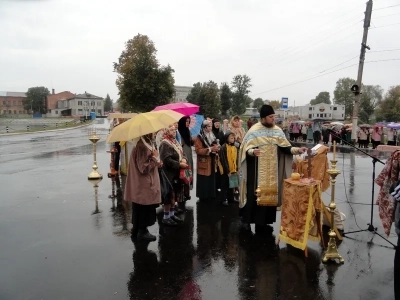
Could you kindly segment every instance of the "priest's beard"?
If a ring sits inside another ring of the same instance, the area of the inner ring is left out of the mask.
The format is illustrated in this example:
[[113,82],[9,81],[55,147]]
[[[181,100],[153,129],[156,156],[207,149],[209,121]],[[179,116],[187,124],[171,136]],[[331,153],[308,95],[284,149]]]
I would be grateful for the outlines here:
[[268,128],[273,128],[275,124],[273,123],[275,122],[269,123],[264,121],[263,123],[262,121],[262,125]]

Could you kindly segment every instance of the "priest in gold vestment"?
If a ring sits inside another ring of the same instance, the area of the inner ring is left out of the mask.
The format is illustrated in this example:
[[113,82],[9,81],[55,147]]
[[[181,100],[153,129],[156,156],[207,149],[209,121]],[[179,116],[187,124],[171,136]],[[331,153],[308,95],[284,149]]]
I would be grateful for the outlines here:
[[[307,148],[302,148],[292,147],[281,128],[275,125],[275,114],[271,105],[263,105],[260,111],[260,117],[261,121],[252,126],[245,136],[242,143],[239,151],[240,179],[240,214],[242,221],[243,228],[250,231],[250,224],[256,224],[256,231],[262,232],[267,227],[264,225],[273,224],[276,220],[276,209],[280,204],[284,179],[290,176],[293,160],[293,156],[307,151]],[[255,194],[255,189],[260,188],[259,199]]]

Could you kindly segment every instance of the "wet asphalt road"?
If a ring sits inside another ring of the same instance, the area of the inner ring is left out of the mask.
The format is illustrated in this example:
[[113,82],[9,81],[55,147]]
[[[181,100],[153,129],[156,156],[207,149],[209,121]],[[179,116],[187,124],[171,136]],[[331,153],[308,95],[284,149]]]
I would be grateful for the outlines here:
[[[95,188],[86,180],[92,165],[92,147],[87,138],[87,127],[64,131],[0,137],[0,242],[0,299],[261,299],[393,299],[393,264],[394,250],[382,239],[367,232],[352,235],[340,244],[339,251],[346,261],[344,265],[322,264],[323,249],[317,243],[309,242],[309,257],[305,259],[302,252],[281,242],[279,251],[274,246],[279,223],[275,224],[274,236],[255,236],[239,232],[238,209],[234,204],[227,207],[197,204],[193,191],[184,216],[184,225],[179,228],[166,228],[157,224],[150,228],[150,232],[157,235],[157,242],[133,245],[130,236],[130,207],[120,200],[125,178],[114,183],[115,198],[112,194],[112,181],[106,177],[110,159],[104,140],[108,131],[108,120],[103,124],[96,124],[102,139],[98,144],[98,169],[105,177],[99,184],[96,203]],[[346,214],[345,231],[358,230],[355,220],[361,228],[366,228],[370,218],[370,205],[353,204],[355,218],[347,202],[369,204],[371,200],[372,163],[370,158],[354,153],[338,154],[338,167],[344,176],[338,175],[336,197],[338,208]],[[375,205],[374,224],[382,234],[383,232]],[[388,155],[384,153],[372,152],[385,161]],[[323,194],[324,203],[328,203],[330,199],[329,191]],[[389,240],[395,243],[397,239],[394,230]],[[383,166],[378,163],[376,167],[378,175]]]

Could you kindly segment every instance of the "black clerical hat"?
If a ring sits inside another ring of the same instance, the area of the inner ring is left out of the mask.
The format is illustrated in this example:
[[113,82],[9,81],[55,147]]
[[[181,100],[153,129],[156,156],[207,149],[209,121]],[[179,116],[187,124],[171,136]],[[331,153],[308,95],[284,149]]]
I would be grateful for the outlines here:
[[275,114],[273,107],[269,105],[263,105],[260,110],[260,118],[263,118],[270,115]]

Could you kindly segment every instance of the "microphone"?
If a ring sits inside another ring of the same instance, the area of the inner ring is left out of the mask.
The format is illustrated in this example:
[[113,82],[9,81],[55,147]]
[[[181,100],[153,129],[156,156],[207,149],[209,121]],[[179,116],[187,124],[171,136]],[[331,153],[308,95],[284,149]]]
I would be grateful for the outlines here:
[[220,141],[221,140],[217,139],[216,140],[217,145],[220,145]]

